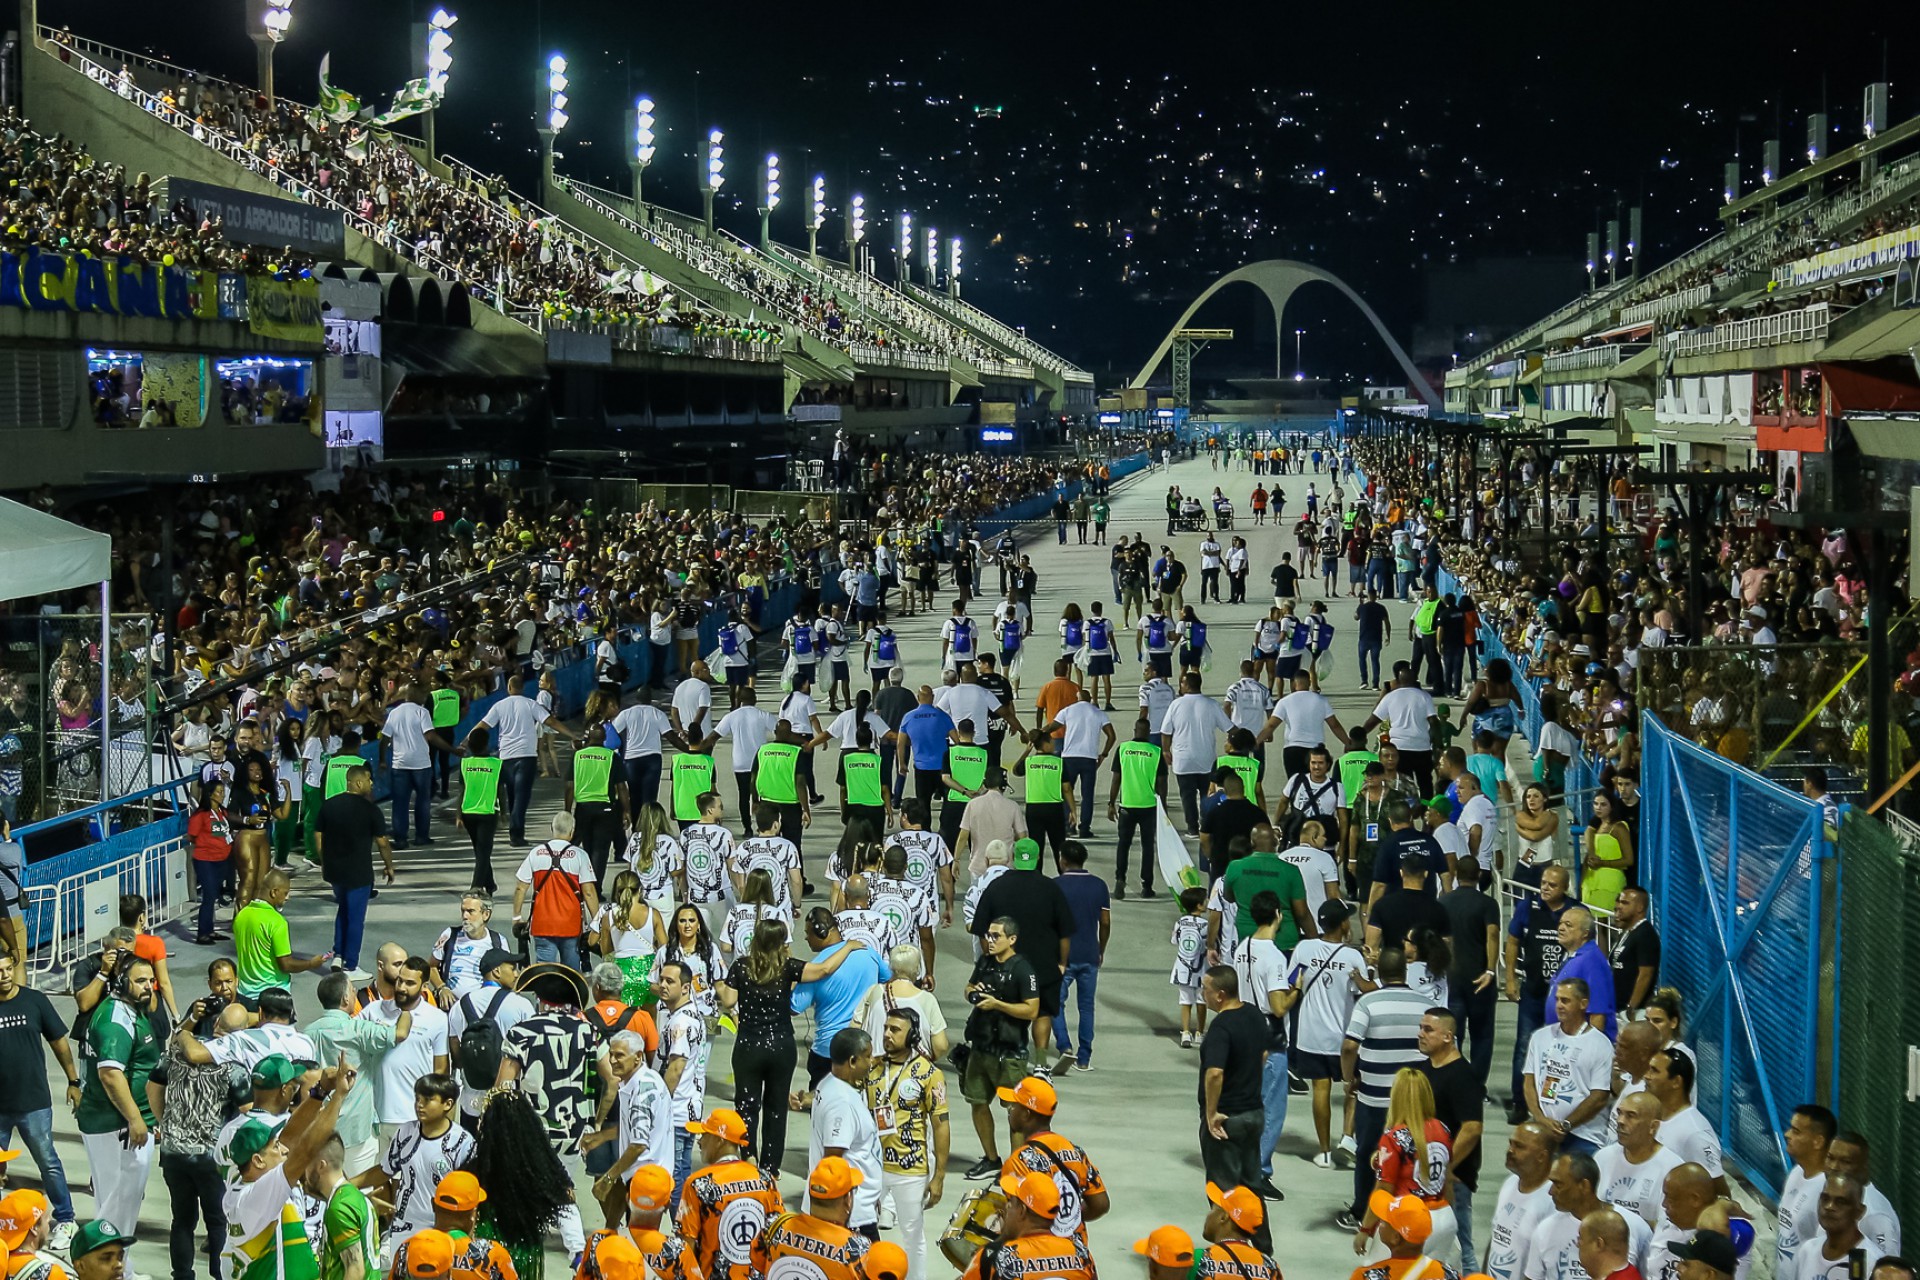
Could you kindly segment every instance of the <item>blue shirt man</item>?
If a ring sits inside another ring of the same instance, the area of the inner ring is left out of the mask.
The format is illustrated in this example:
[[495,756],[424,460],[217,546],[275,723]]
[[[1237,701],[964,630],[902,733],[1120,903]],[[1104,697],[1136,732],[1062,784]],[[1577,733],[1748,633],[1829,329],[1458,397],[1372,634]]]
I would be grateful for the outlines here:
[[[827,963],[841,948],[856,946],[834,972],[820,979],[799,984],[792,993],[791,1008],[795,1014],[814,1008],[816,1032],[811,1048],[810,1076],[817,1082],[830,1064],[830,1041],[838,1031],[853,1024],[855,1011],[863,995],[878,982],[891,980],[891,970],[884,956],[868,948],[843,941],[833,914],[824,907],[814,907],[808,914],[805,925],[809,943],[814,949],[816,963]],[[817,1075],[811,1069],[817,1065],[821,1066]]]
[[1355,615],[1358,625],[1358,643],[1363,648],[1377,648],[1383,646],[1389,611],[1376,599],[1369,598],[1357,607]]
[[1551,1022],[1558,1017],[1553,1008],[1553,988],[1562,982],[1576,978],[1584,980],[1589,990],[1588,1019],[1603,1018],[1600,1027],[1611,1040],[1617,1034],[1616,1003],[1611,964],[1608,956],[1593,939],[1594,927],[1592,916],[1583,907],[1570,907],[1561,915],[1558,925],[1559,939],[1567,956],[1550,984],[1543,1006],[1544,1017]]
[[913,766],[918,771],[940,770],[943,766],[949,736],[955,729],[955,723],[947,713],[931,703],[931,690],[923,690],[921,703],[903,717],[899,729],[911,745]]
[[862,607],[876,607],[878,603],[879,589],[880,584],[877,576],[869,568],[863,568],[855,579],[854,588],[855,604]]

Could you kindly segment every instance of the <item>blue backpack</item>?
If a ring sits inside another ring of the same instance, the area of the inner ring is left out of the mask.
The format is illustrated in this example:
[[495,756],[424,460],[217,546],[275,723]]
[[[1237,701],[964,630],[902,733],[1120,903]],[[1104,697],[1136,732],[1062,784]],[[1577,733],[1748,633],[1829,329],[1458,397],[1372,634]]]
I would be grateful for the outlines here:
[[1106,652],[1109,647],[1110,624],[1105,618],[1093,620],[1089,625],[1089,645],[1096,652]]
[[878,631],[876,638],[876,649],[878,657],[884,663],[890,665],[896,661],[898,652],[896,637],[891,629]]
[[1155,616],[1148,619],[1146,634],[1147,644],[1150,649],[1159,649],[1164,647],[1166,643],[1166,618]]
[[956,620],[952,642],[952,651],[956,654],[963,654],[970,653],[972,649],[972,634],[973,624],[969,621]]
[[1318,621],[1317,634],[1313,642],[1313,647],[1317,653],[1324,653],[1331,645],[1334,633],[1333,625],[1324,619]]
[[1070,619],[1066,621],[1064,637],[1066,647],[1076,649],[1082,646],[1083,638],[1083,623],[1079,620]]
[[735,626],[729,625],[721,630],[719,640],[721,652],[728,657],[734,656],[738,653],[739,647],[738,633]]
[[1191,651],[1197,654],[1205,650],[1206,644],[1206,623],[1195,621],[1188,625],[1188,646]]
[[1022,634],[1021,629],[1017,622],[1010,619],[1002,630],[1001,643],[1003,653],[1010,655],[1018,652],[1022,643]]
[[811,626],[802,625],[795,628],[793,633],[792,648],[796,657],[804,658],[811,657],[814,651],[815,636]]

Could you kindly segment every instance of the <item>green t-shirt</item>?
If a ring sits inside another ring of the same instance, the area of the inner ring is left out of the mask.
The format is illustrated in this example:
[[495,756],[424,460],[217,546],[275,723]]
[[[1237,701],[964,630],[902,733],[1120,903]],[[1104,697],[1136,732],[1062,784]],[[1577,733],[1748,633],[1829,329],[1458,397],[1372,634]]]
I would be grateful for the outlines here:
[[1484,794],[1495,803],[1499,803],[1499,787],[1507,781],[1507,769],[1503,760],[1497,755],[1477,752],[1469,755],[1467,761],[1468,767],[1480,782]]
[[344,1280],[346,1273],[345,1260],[355,1251],[361,1256],[364,1276],[376,1278],[375,1259],[379,1251],[377,1220],[364,1193],[350,1182],[343,1181],[330,1196],[323,1214],[325,1233],[320,1264],[320,1280]]
[[461,761],[462,794],[460,811],[464,814],[479,816],[498,814],[498,787],[502,763],[496,756],[467,757]]
[[354,767],[366,764],[366,759],[357,753],[350,753],[332,756],[327,760],[324,774],[323,799],[329,799],[344,792],[347,787],[347,773]]
[[760,799],[773,804],[798,804],[798,793],[796,783],[796,768],[801,753],[798,746],[786,743],[769,742],[760,747],[756,756],[756,791]]
[[572,765],[575,803],[606,802],[610,799],[610,780],[616,757],[612,749],[602,746],[580,748],[575,751]]
[[276,962],[279,956],[290,955],[290,939],[288,923],[284,915],[263,898],[257,898],[236,912],[232,930],[236,953],[237,984],[240,995],[254,999],[270,987],[290,987],[290,980]]
[[1337,766],[1342,792],[1350,807],[1362,793],[1366,765],[1378,762],[1378,754],[1368,751],[1347,751],[1338,757]]
[[1060,757],[1048,754],[1034,754],[1025,760],[1024,775],[1026,784],[1025,799],[1027,804],[1057,804],[1062,802],[1063,763]]
[[1218,757],[1216,761],[1216,770],[1223,768],[1232,770],[1240,776],[1244,785],[1244,797],[1249,800],[1255,800],[1258,794],[1260,763],[1255,757],[1225,754]]
[[1101,525],[1107,523],[1110,517],[1111,507],[1106,501],[1100,500],[1093,505],[1092,512],[1094,520]]
[[1306,898],[1304,881],[1297,867],[1281,859],[1276,853],[1255,853],[1231,862],[1223,877],[1227,896],[1237,905],[1236,925],[1238,937],[1249,937],[1255,928],[1250,903],[1262,890],[1272,890],[1280,900],[1280,928],[1274,942],[1284,951],[1290,951],[1299,941],[1298,925],[1293,917],[1289,903]]
[[437,729],[451,728],[457,726],[460,716],[460,694],[457,689],[449,687],[432,690],[431,698],[432,725]]
[[1152,809],[1157,803],[1156,787],[1163,751],[1157,744],[1135,740],[1122,744],[1115,754],[1120,777],[1120,807],[1130,809]]
[[[947,772],[960,786],[969,790],[978,790],[983,784],[987,770],[988,754],[986,747],[968,744],[950,746],[947,751]],[[953,802],[963,803],[972,798],[967,791],[950,788],[946,799]]]
[[870,751],[850,751],[842,755],[848,805],[882,808],[885,802],[880,755]]
[[1414,617],[1414,623],[1417,630],[1421,635],[1432,635],[1435,627],[1435,617],[1440,603],[1436,600],[1424,600],[1417,606]]
[[150,1126],[154,1123],[147,1092],[148,1078],[159,1064],[161,1048],[145,1015],[124,1000],[109,997],[96,1006],[87,1024],[82,1095],[76,1113],[77,1126],[83,1134],[111,1133],[126,1127],[126,1122],[110,1099],[100,1079],[99,1068],[104,1066],[121,1068],[143,1121]]
[[712,790],[715,765],[712,755],[692,753],[681,753],[674,756],[671,765],[671,777],[673,816],[676,821],[682,823],[696,822],[700,820],[698,801],[700,796]]

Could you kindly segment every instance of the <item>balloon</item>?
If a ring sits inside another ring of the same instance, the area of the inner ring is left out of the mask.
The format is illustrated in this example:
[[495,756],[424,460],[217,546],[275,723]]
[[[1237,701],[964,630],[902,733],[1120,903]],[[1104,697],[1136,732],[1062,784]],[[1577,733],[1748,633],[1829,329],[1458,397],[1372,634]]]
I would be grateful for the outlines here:
[[168,253],[163,256],[163,264],[167,266],[175,265],[175,255]]

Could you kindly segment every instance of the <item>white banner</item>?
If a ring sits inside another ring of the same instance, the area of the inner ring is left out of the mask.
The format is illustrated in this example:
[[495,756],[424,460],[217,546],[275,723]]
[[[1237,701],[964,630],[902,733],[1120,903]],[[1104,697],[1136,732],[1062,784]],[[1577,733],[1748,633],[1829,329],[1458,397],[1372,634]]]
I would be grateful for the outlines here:
[[1799,286],[1848,277],[1865,272],[1895,267],[1901,262],[1920,256],[1920,224],[1795,261],[1775,273],[1775,283]]

